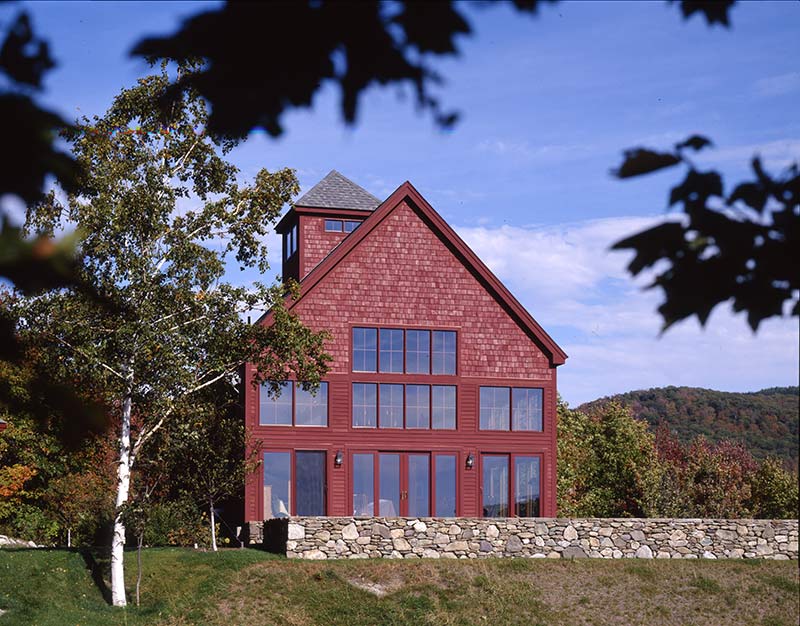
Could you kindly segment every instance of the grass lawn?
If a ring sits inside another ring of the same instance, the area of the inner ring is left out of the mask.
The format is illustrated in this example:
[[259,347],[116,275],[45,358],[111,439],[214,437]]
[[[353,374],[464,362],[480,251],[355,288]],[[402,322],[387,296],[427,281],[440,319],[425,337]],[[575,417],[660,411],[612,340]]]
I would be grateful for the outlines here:
[[[795,626],[800,619],[800,590],[797,561],[705,561],[583,560],[568,561],[501,559],[474,561],[347,561],[315,562],[291,561],[253,550],[225,550],[215,554],[183,549],[147,549],[143,554],[142,606],[119,610],[108,606],[82,554],[74,550],[2,550],[0,559],[0,624],[72,625],[143,624],[163,625],[214,624],[229,626],[252,624],[332,625],[417,624],[681,624],[752,624]],[[132,593],[136,574],[135,552],[127,553],[126,572]]]

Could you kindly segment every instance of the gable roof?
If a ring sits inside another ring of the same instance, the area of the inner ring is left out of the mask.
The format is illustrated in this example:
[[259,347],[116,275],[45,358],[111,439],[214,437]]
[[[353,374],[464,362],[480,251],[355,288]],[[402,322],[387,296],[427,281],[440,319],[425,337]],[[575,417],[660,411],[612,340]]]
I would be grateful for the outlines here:
[[345,177],[336,170],[332,170],[317,184],[295,202],[296,206],[323,208],[373,210],[381,204],[380,200],[358,185]]
[[[431,230],[438,235],[455,255],[527,334],[550,358],[552,365],[557,366],[565,363],[567,355],[544,330],[503,284],[410,183],[406,181],[375,209],[373,213],[355,230],[339,243],[337,247],[300,281],[300,295],[288,304],[289,311],[317,286],[346,256],[405,200],[420,214]],[[271,318],[271,312],[267,312],[257,323]]]

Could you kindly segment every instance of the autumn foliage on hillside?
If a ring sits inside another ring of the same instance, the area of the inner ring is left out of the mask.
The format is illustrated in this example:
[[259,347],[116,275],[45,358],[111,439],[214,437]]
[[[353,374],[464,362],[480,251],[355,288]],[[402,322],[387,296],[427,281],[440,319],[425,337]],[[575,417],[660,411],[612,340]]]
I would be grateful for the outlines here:
[[660,426],[667,428],[677,440],[688,445],[699,435],[712,443],[728,440],[741,442],[759,461],[773,456],[780,458],[788,468],[797,471],[798,465],[798,414],[800,410],[799,387],[777,387],[750,393],[732,393],[701,388],[669,387],[634,391],[603,398],[581,405],[577,409],[591,413],[614,401],[630,409],[634,417],[646,421],[654,432]]
[[774,456],[758,461],[741,442],[726,440],[712,442],[701,435],[684,444],[664,424],[654,433],[650,432],[645,421],[634,418],[632,410],[616,402],[607,402],[584,411],[570,409],[561,403],[558,414],[558,509],[561,516],[592,517],[757,518],[798,518],[798,490],[797,473],[787,470],[781,460]]

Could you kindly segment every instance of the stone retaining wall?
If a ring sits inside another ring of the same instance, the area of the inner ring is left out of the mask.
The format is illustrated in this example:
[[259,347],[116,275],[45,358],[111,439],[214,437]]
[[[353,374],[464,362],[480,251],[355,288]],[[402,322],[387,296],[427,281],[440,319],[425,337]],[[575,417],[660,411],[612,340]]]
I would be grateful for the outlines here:
[[451,518],[372,518],[292,517],[250,524],[251,542],[268,544],[280,551],[283,545],[288,558],[320,559],[397,558],[476,558],[499,557],[555,558],[757,558],[789,560],[798,558],[798,520],[649,519]]

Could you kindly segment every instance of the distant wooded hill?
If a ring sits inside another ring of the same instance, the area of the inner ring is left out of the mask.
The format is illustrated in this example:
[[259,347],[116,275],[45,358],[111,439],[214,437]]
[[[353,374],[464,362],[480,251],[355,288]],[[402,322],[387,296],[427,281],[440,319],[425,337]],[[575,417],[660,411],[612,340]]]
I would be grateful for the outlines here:
[[701,388],[671,387],[634,391],[603,398],[581,405],[577,409],[588,412],[609,402],[616,401],[631,408],[635,417],[646,420],[654,431],[660,422],[666,424],[676,437],[684,443],[702,434],[711,442],[727,439],[743,442],[758,460],[770,455],[783,458],[794,471],[798,466],[798,414],[800,410],[799,387],[776,387],[748,393],[724,392]]

